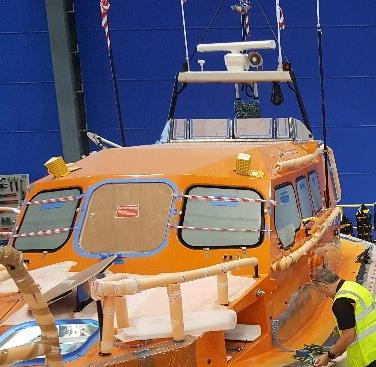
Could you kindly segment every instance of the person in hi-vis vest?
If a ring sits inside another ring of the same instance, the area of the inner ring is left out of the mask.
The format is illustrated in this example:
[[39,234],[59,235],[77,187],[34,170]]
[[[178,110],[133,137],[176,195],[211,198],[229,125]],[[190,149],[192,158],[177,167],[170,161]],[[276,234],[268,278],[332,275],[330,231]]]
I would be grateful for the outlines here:
[[376,367],[376,305],[375,300],[371,293],[364,287],[356,282],[343,280],[335,273],[325,268],[319,268],[316,272],[314,281],[320,291],[328,297],[333,298],[332,310],[336,318],[337,324],[340,334],[338,341],[331,347],[328,353],[320,356],[315,363],[315,367],[325,366],[333,359],[341,355],[346,351],[348,363],[349,367]]

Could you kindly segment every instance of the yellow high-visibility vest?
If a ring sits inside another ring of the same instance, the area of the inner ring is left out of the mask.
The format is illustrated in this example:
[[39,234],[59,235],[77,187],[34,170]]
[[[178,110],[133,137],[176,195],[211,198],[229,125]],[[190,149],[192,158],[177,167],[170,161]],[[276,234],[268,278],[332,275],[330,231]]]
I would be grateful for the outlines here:
[[376,303],[374,298],[370,292],[364,287],[352,281],[345,281],[336,294],[334,300],[341,298],[348,298],[355,301],[356,338],[356,339],[347,349],[348,363],[350,367],[365,367],[376,360]]

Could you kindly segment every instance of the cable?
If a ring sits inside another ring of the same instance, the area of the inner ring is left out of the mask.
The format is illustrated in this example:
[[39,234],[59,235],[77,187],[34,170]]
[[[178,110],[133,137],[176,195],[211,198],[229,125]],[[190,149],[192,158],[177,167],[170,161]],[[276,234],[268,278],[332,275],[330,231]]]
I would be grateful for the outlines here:
[[327,132],[326,119],[325,96],[324,78],[323,59],[323,51],[322,40],[323,34],[320,21],[320,1],[316,0],[317,8],[317,29],[318,45],[319,59],[320,81],[321,109],[322,119],[323,142],[324,146],[324,157],[325,165],[324,169],[325,177],[325,204],[328,209],[330,204],[329,189],[329,177],[328,168],[329,162],[327,142]]
[[296,91],[292,86],[290,82],[287,82],[287,84],[290,90],[292,90],[296,95]]
[[[211,27],[211,26],[222,8],[225,2],[225,0],[222,0],[221,4],[220,4],[211,20],[208,25],[206,29],[199,42],[199,44],[203,41]],[[197,51],[197,49],[195,49],[192,55],[189,59],[189,61],[193,61],[192,60],[195,55]]]

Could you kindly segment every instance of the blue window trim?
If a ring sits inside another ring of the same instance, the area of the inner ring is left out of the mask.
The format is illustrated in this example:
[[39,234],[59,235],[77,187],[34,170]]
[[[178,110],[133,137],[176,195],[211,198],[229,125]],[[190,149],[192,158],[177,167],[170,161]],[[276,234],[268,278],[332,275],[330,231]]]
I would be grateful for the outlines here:
[[[172,181],[165,179],[143,179],[134,178],[130,179],[107,179],[99,182],[92,186],[88,189],[84,198],[82,199],[83,203],[80,215],[79,220],[73,233],[73,245],[76,252],[81,256],[92,258],[107,258],[115,253],[93,253],[83,250],[80,245],[79,241],[83,227],[84,220],[86,217],[91,198],[95,191],[95,190],[104,185],[110,184],[145,183],[164,183],[171,187],[173,194],[177,192],[176,186]],[[163,250],[167,246],[169,229],[166,221],[165,235],[163,240],[159,246],[153,250],[144,252],[117,252],[118,258],[135,257],[144,257],[151,256]],[[176,210],[175,205],[176,201],[172,197],[170,210],[168,218],[169,223],[171,216],[176,214]]]
[[[86,354],[89,349],[93,344],[99,340],[100,333],[99,330],[99,325],[98,321],[91,319],[63,319],[61,320],[55,320],[56,325],[73,324],[86,324],[95,326],[97,329],[87,340],[83,345],[74,351],[70,352],[63,356],[64,362],[68,362],[73,361],[77,359]],[[0,336],[0,343],[7,339],[11,335],[20,330],[26,329],[31,327],[38,326],[37,321],[29,321],[12,327]],[[45,365],[45,358],[43,357],[36,358],[19,362],[13,365],[20,367],[24,366],[41,365]]]

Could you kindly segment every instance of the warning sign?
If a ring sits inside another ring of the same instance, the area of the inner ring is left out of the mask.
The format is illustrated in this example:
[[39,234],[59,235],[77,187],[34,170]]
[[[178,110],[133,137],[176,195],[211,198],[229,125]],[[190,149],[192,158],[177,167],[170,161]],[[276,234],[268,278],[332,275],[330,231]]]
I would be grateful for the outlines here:
[[139,217],[139,204],[126,204],[128,205],[117,206],[116,209],[115,218],[126,218]]

